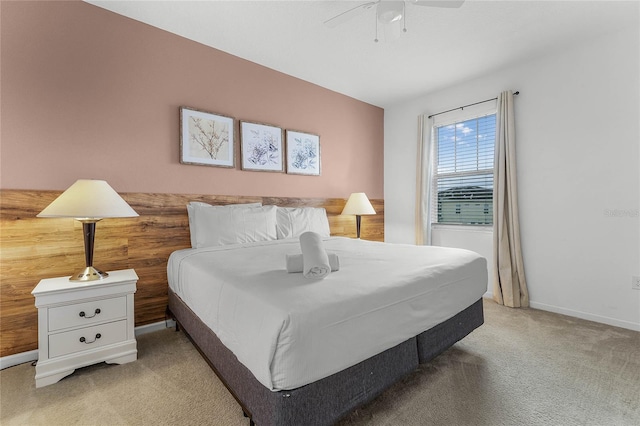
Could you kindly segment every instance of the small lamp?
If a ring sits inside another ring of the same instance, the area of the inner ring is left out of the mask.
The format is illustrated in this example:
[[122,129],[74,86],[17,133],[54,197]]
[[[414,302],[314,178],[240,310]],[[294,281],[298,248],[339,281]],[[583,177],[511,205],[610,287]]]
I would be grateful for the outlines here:
[[108,274],[92,267],[95,230],[96,222],[104,218],[133,217],[139,216],[105,180],[86,180],[82,179],[77,181],[37,215],[37,217],[52,218],[74,218],[83,224],[86,268],[71,276],[69,281],[91,281],[106,278]]
[[361,221],[361,215],[375,215],[376,213],[372,205],[364,192],[359,193],[352,193],[349,197],[345,206],[341,214],[344,215],[356,215],[357,238],[360,239]]

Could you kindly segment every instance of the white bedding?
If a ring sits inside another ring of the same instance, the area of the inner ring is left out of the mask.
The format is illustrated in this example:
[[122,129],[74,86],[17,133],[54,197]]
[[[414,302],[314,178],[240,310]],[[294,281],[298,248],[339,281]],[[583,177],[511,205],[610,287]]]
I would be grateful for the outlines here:
[[453,316],[479,299],[487,289],[486,259],[473,252],[448,248],[382,243],[338,237],[323,238],[326,250],[337,254],[340,259],[340,270],[332,273],[322,280],[305,279],[302,274],[288,274],[285,268],[285,254],[301,253],[298,239],[293,239],[181,250],[171,254],[168,264],[168,281],[171,288],[202,320],[254,375],[258,381],[271,390],[293,389],[331,375],[396,345]]

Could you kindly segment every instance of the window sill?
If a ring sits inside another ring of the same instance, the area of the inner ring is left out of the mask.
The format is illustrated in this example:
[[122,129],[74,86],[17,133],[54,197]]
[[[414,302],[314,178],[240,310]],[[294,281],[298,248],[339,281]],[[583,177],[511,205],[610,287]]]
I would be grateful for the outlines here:
[[433,230],[449,230],[470,232],[493,233],[493,225],[477,225],[455,224],[443,224],[433,223],[431,226]]

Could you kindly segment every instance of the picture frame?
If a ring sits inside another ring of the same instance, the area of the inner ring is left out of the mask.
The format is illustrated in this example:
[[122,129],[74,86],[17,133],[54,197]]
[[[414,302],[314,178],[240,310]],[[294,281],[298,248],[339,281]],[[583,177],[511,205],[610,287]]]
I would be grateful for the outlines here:
[[180,110],[180,163],[185,164],[214,166],[231,168],[235,167],[235,122],[234,118],[220,114],[182,106]]
[[286,153],[287,173],[303,175],[320,176],[321,172],[321,161],[320,136],[312,133],[298,131],[288,129],[286,132]]
[[246,121],[240,121],[240,134],[241,170],[258,171],[284,172],[284,155],[283,132],[281,128],[273,125]]

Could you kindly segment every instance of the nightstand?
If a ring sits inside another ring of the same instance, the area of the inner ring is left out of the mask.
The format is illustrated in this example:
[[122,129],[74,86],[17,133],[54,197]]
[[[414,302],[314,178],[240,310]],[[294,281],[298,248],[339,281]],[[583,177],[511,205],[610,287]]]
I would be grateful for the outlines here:
[[35,378],[37,387],[47,386],[74,372],[78,368],[101,362],[120,364],[135,361],[137,357],[137,345],[134,333],[134,297],[138,277],[133,269],[109,272],[109,277],[100,280],[85,282],[69,281],[69,277],[42,279],[32,292],[35,297],[35,304],[38,309],[38,359]]

